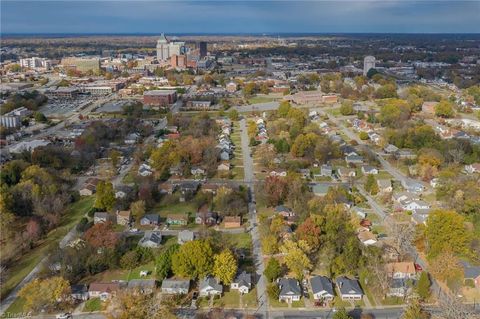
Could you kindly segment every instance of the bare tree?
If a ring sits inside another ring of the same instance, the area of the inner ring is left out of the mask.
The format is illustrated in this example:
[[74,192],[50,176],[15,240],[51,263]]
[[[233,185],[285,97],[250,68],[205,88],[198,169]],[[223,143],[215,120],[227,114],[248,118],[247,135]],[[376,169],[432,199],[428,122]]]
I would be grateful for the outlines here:
[[476,319],[480,318],[478,315],[477,315],[457,298],[453,295],[449,295],[444,293],[441,293],[438,298],[439,302],[439,308],[440,312],[432,317],[435,319]]
[[412,243],[415,235],[415,229],[413,225],[409,223],[408,224],[400,223],[394,223],[391,227],[391,232],[392,236],[391,236],[394,240],[395,245],[399,251],[400,255],[404,256],[405,255],[413,251],[413,247]]

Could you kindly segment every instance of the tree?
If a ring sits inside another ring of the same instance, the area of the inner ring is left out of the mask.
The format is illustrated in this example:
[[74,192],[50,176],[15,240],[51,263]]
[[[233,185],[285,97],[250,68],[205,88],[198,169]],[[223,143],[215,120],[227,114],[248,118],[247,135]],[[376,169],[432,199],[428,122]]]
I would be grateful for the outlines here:
[[278,278],[279,278],[282,272],[281,266],[277,259],[273,258],[270,258],[264,271],[264,274],[267,279],[271,282],[272,282]]
[[254,82],[250,82],[244,85],[243,92],[245,97],[250,97],[256,93],[256,84]]
[[368,132],[367,134],[365,131],[361,131],[359,134],[359,138],[362,140],[368,140],[369,138]]
[[353,106],[353,102],[349,100],[344,100],[340,108],[340,113],[345,116],[352,115],[355,113]]
[[309,133],[305,134],[301,134],[297,136],[291,148],[291,155],[298,157],[306,157],[313,158],[315,149],[318,139],[319,141],[319,136],[314,133]]
[[233,121],[237,121],[239,118],[239,112],[235,109],[231,109],[233,110],[230,110],[228,114],[229,118]]
[[333,319],[353,319],[352,317],[348,315],[347,310],[346,312],[345,308],[341,308],[336,311],[338,312],[335,312],[332,318]]
[[379,191],[378,185],[375,176],[372,174],[368,174],[367,176],[367,180],[365,184],[365,190],[371,194],[374,195],[376,195]]
[[428,246],[428,258],[432,259],[439,255],[442,252],[450,251],[456,254],[463,254],[468,252],[468,246],[471,240],[471,235],[465,228],[465,218],[454,211],[448,210],[435,210],[429,214],[426,225],[426,238]]
[[220,280],[223,284],[228,285],[232,282],[237,272],[238,264],[237,266],[237,261],[235,257],[232,252],[228,248],[220,253],[214,256],[213,275]]
[[268,206],[274,206],[278,205],[284,201],[287,195],[288,191],[288,187],[286,179],[276,176],[267,176],[264,182],[264,190],[266,197]]
[[114,149],[112,149],[111,151],[110,149],[109,156],[113,166],[116,168],[118,166],[121,154],[120,152]]
[[139,257],[136,251],[134,250],[130,250],[132,251],[128,251],[121,257],[120,261],[120,265],[122,268],[131,270],[139,266]]
[[157,278],[160,280],[167,278],[171,275],[172,269],[172,258],[173,254],[177,252],[180,246],[181,245],[175,244],[166,249],[164,252],[159,255],[155,262],[156,268]]
[[311,247],[318,247],[320,243],[320,239],[321,231],[320,227],[316,224],[315,223],[313,218],[312,217],[308,217],[303,223],[299,225],[296,231],[296,232],[298,239],[303,240]]
[[278,111],[277,109],[278,116],[286,118],[291,108],[291,105],[289,101],[282,101],[279,106]]
[[193,240],[195,241],[190,241],[181,246],[179,250],[172,255],[172,269],[174,274],[185,278],[189,278],[193,279],[205,276],[212,273],[213,267],[213,251],[210,243],[204,240]]
[[396,99],[390,99],[385,105],[381,106],[379,118],[382,125],[389,127],[402,127],[407,120],[409,119],[411,111],[407,101]]
[[84,239],[94,248],[115,248],[118,242],[118,235],[114,232],[112,222],[107,222],[105,223],[100,223],[96,224],[87,230],[84,235]]
[[272,255],[278,252],[278,239],[276,235],[272,234],[267,234],[262,240],[262,250],[265,255]]
[[441,100],[435,107],[435,115],[439,117],[448,118],[450,118],[454,116],[454,110],[453,106],[451,102],[447,100]]
[[115,203],[115,194],[112,183],[103,181],[101,181],[97,184],[96,191],[96,198],[95,202],[94,207],[101,210],[106,210],[108,211],[112,209]]
[[42,233],[41,231],[40,224],[34,219],[30,219],[26,226],[26,233],[29,240],[36,241],[39,239]]
[[277,284],[275,283],[269,283],[267,287],[267,293],[270,298],[274,300],[278,300],[280,294],[280,290]]
[[39,112],[35,112],[34,114],[34,118],[36,122],[43,123],[47,122],[47,118],[46,117],[43,113]]
[[379,74],[378,70],[374,68],[370,68],[367,73],[367,76],[370,80],[374,75]]
[[412,299],[412,300],[407,307],[404,312],[401,318],[402,319],[426,319],[430,318],[430,316],[427,312],[423,310],[421,305],[418,299]]
[[448,250],[441,252],[441,253],[431,260],[430,265],[430,270],[433,275],[440,280],[446,282],[450,287],[454,288],[458,286],[462,281],[463,277],[463,271],[459,259],[455,255],[455,254]]
[[307,255],[311,250],[310,246],[303,240],[299,240],[298,242],[294,242],[290,240],[286,240],[282,246],[280,247],[280,251],[285,254],[284,261],[290,271],[292,271],[298,279],[303,279],[304,271],[310,269],[312,266],[311,262]]
[[138,220],[145,214],[146,209],[146,205],[144,200],[140,200],[133,202],[130,207],[131,212],[137,221]]
[[416,285],[416,291],[419,296],[421,300],[426,300],[429,298],[430,294],[430,290],[431,282],[428,273],[424,270],[421,274],[419,279]]
[[44,308],[52,307],[60,301],[66,301],[70,293],[70,283],[61,277],[53,277],[42,280],[37,278],[27,284],[19,291],[18,296],[25,299],[24,309],[29,310],[38,311]]

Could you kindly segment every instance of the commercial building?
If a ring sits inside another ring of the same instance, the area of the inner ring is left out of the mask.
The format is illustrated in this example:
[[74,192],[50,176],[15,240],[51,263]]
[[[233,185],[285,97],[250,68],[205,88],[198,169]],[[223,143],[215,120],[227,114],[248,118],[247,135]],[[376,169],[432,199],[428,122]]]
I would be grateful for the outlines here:
[[172,42],[168,41],[163,32],[160,37],[157,41],[156,49],[157,53],[157,60],[160,61],[167,61],[174,55],[183,55],[185,52],[185,42]]
[[89,57],[68,57],[66,58],[62,58],[61,63],[64,69],[71,69],[82,72],[92,71],[97,72],[100,70],[100,59],[97,57],[87,58]]
[[45,94],[50,98],[71,99],[72,99],[76,98],[79,92],[77,88],[59,87],[56,89],[51,89],[46,91]]
[[171,67],[179,69],[185,69],[187,66],[187,57],[184,55],[179,55],[175,54],[171,56]]
[[22,68],[32,68],[30,69],[39,68],[43,68],[47,70],[51,68],[51,61],[44,58],[34,57],[30,57],[32,58],[28,58],[20,59],[20,63],[19,63]]
[[373,68],[375,68],[375,57],[371,56],[367,56],[364,58],[364,62],[363,75],[366,76],[369,70]]
[[19,127],[21,125],[21,121],[23,117],[29,116],[32,112],[25,107],[21,107],[13,110],[1,116],[0,117],[0,125],[9,128]]
[[199,48],[199,52],[200,58],[204,58],[207,54],[207,42],[202,42],[204,41],[200,42],[199,42],[198,46]]
[[143,99],[143,101],[145,105],[156,106],[167,106],[176,102],[177,98],[177,92],[174,90],[155,90],[151,91],[148,91],[144,92]]

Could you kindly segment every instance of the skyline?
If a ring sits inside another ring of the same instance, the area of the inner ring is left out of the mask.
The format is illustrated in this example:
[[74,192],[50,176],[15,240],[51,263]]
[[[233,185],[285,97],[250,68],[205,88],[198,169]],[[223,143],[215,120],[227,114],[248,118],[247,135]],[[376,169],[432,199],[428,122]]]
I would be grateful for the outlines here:
[[155,34],[163,32],[170,34],[282,34],[380,33],[479,33],[480,2],[474,1],[337,1],[302,1],[298,2],[286,1],[104,1],[27,1],[11,0],[1,2],[1,26],[2,34]]

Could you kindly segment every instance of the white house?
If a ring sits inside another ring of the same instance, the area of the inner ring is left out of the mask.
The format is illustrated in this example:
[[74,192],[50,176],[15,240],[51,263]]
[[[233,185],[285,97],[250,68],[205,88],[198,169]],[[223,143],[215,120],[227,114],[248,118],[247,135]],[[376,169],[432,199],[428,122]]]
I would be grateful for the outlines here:
[[245,294],[249,292],[252,286],[252,278],[251,274],[247,273],[244,270],[243,272],[237,275],[237,276],[231,284],[230,288],[233,289],[238,290],[241,294]]
[[310,279],[310,280],[313,296],[315,300],[319,300],[330,301],[334,299],[334,292],[333,285],[330,279],[324,276],[315,276]]
[[223,287],[215,278],[208,276],[206,277],[200,281],[199,286],[199,296],[205,297],[203,296],[221,295],[223,292]]
[[361,300],[363,297],[363,291],[360,286],[358,281],[356,280],[350,279],[346,277],[340,277],[336,279],[336,283],[339,290],[341,299],[344,300]]

